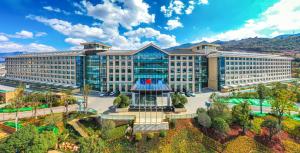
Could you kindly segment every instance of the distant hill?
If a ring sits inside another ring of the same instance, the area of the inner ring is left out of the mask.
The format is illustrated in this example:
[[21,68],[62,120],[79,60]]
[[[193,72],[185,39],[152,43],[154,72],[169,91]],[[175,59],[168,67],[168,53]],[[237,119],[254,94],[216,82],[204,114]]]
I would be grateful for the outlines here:
[[6,53],[0,53],[0,63],[1,63],[5,62],[5,58],[3,57],[9,56],[13,56],[17,55],[24,54],[24,52],[10,52]]
[[[252,38],[248,38],[239,40],[223,41],[218,40],[211,43],[221,45],[220,50],[232,51],[235,50],[245,51],[266,52],[274,52],[295,51],[300,51],[300,32],[299,34],[285,35],[275,36],[277,37],[271,38],[257,38],[259,37]],[[182,44],[182,45],[169,48],[170,49],[183,48],[182,46],[184,46],[184,48],[189,47],[200,43],[189,43],[187,44]],[[199,42],[202,43],[207,43],[205,42]]]

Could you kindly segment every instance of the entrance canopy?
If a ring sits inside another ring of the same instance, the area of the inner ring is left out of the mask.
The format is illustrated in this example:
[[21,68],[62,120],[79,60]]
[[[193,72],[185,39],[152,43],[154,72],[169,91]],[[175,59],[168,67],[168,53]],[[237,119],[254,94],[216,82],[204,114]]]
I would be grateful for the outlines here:
[[152,81],[152,79],[148,79],[142,80],[144,79],[139,79],[132,88],[131,91],[160,91],[171,91],[171,90],[168,84],[165,84],[160,80],[156,82],[157,81]]

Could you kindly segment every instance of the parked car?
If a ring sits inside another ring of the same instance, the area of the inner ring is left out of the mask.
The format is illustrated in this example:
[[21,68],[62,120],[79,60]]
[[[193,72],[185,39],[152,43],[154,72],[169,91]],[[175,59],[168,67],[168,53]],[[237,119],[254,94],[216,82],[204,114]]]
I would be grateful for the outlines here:
[[193,92],[189,91],[184,94],[188,97],[195,97],[196,96]]
[[102,97],[107,96],[107,94],[105,93],[100,93],[99,96]]
[[109,95],[110,96],[115,96],[116,92],[112,91],[114,92],[110,92]]

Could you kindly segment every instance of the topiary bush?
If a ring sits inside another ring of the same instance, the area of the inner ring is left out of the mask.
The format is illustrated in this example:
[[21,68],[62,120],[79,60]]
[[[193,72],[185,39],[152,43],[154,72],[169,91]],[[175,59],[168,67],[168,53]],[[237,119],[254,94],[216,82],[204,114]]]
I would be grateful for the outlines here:
[[161,130],[159,134],[160,137],[166,137],[167,136],[167,132],[163,130]]
[[199,113],[197,119],[198,123],[202,126],[206,128],[210,128],[210,127],[212,123],[211,119],[207,114],[206,112],[202,113]]
[[169,123],[171,129],[174,129],[176,126],[176,120],[175,119],[171,119]]
[[142,139],[142,134],[140,132],[136,132],[138,133],[135,133],[135,141],[141,141]]
[[147,139],[149,140],[154,138],[154,133],[151,132],[147,134]]

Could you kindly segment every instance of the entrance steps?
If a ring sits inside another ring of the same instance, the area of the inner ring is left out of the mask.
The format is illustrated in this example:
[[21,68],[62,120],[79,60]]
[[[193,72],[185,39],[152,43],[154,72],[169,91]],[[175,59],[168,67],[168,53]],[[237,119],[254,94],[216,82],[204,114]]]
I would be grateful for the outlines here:
[[169,126],[168,122],[161,122],[159,123],[134,123],[133,129],[133,133],[140,132],[145,132],[156,131],[165,130],[169,130]]

